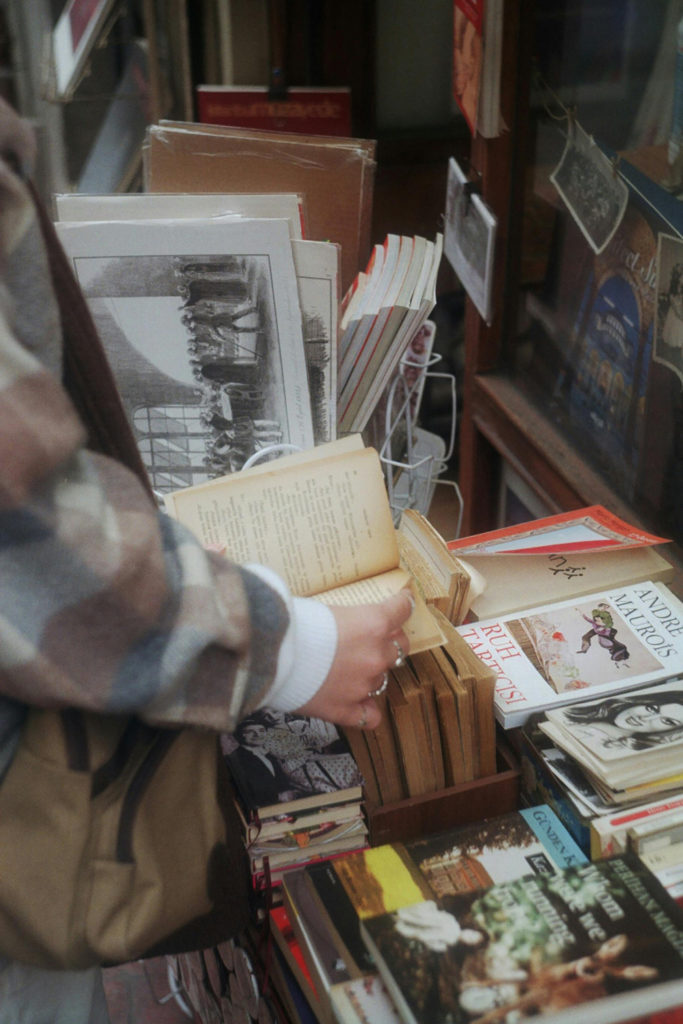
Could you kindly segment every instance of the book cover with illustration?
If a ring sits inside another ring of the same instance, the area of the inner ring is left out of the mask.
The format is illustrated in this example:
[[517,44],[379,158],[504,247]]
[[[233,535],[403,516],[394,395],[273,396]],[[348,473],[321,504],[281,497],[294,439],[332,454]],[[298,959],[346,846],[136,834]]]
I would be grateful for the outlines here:
[[634,855],[626,855],[546,875],[535,875],[495,885],[483,891],[463,893],[421,903],[362,921],[361,932],[405,1024],[494,1024],[532,1019],[603,1024],[680,1005],[683,998],[683,913],[652,874]]
[[496,718],[505,729],[523,725],[532,713],[665,680],[683,672],[683,605],[663,583],[645,582],[540,606],[494,619],[475,622],[457,627],[460,634],[481,660],[496,671],[494,707]]
[[550,808],[540,805],[494,817],[468,825],[457,826],[422,839],[369,847],[324,863],[310,865],[304,869],[304,875],[342,958],[363,976],[374,969],[360,936],[360,921],[427,899],[489,886],[494,883],[536,873],[551,873],[567,866],[586,863],[586,858]]
[[584,767],[590,774],[614,789],[633,787],[638,791],[648,783],[676,775],[679,779],[667,788],[680,787],[683,762],[683,679],[679,678],[655,685],[548,711],[539,726],[551,739]]

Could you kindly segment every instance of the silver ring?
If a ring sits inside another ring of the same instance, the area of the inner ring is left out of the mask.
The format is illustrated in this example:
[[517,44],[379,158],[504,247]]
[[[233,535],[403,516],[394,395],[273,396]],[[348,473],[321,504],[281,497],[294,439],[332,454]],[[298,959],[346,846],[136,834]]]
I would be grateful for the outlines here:
[[363,712],[360,720],[358,724],[358,729],[364,729],[367,724],[367,709],[363,705]]
[[397,653],[397,657],[394,663],[394,667],[399,668],[405,664],[405,653],[400,645],[397,640],[393,639],[392,641],[396,648]]
[[387,688],[388,684],[388,671],[383,672],[382,684],[376,689],[368,692],[368,697],[371,698],[377,697],[383,694]]

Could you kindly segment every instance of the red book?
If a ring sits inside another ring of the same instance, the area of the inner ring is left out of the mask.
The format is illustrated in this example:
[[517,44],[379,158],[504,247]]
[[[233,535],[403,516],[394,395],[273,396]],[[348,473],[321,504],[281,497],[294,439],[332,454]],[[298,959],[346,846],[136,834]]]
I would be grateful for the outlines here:
[[268,86],[198,85],[197,90],[197,104],[200,123],[292,132],[297,133],[347,137],[351,135],[351,109],[350,90],[346,87],[289,87],[285,99],[270,99]]

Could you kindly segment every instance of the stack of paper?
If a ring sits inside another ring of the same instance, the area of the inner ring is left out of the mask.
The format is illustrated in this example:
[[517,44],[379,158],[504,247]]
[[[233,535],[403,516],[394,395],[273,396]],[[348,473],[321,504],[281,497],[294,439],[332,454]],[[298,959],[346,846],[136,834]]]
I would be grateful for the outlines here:
[[382,247],[376,245],[365,273],[357,277],[343,311],[339,349],[338,398],[338,423],[342,433],[364,430],[399,362],[418,330],[428,318],[436,302],[436,278],[442,255],[442,236],[438,235],[434,243],[419,237],[388,235]]

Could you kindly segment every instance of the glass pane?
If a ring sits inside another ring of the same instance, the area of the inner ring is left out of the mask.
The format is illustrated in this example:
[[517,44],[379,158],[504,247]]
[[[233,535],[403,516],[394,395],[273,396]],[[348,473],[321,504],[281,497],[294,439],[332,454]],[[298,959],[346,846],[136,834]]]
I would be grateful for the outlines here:
[[514,339],[507,352],[509,367],[521,385],[585,458],[653,530],[683,543],[683,285],[683,173],[675,123],[679,113],[675,100],[679,3],[625,0],[538,0],[535,25],[536,59],[531,96],[522,234],[520,315]]

